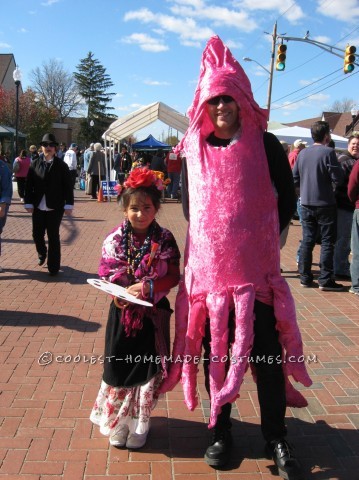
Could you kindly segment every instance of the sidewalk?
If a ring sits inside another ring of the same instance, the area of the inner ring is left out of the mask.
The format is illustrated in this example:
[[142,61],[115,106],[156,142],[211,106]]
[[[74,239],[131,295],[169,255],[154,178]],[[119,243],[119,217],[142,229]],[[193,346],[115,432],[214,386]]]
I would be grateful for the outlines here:
[[[37,258],[31,235],[31,215],[26,213],[15,192],[14,199],[3,234],[1,264],[5,271],[0,276],[0,345],[1,363],[0,380],[2,416],[0,422],[0,479],[23,480],[101,480],[105,479],[128,480],[265,480],[277,478],[272,462],[264,458],[256,388],[248,372],[233,412],[233,459],[226,470],[214,470],[205,464],[203,458],[209,436],[207,425],[209,406],[201,367],[199,377],[201,406],[191,413],[185,408],[181,385],[160,401],[153,415],[151,430],[146,447],[139,451],[120,450],[110,446],[108,441],[88,419],[101,380],[104,334],[110,298],[86,283],[86,279],[96,277],[102,242],[107,233],[123,219],[116,202],[100,203],[91,200],[81,191],[77,190],[74,219],[65,217],[62,226],[62,269],[57,277],[48,277],[46,268],[37,266]],[[324,480],[359,480],[359,443],[357,430],[359,426],[359,379],[358,370],[359,298],[346,292],[321,292],[318,288],[302,289],[296,272],[295,255],[301,231],[297,221],[289,229],[288,241],[282,253],[282,266],[295,298],[306,358],[314,359],[307,365],[314,385],[304,393],[310,404],[306,409],[287,409],[288,438],[296,445],[297,455],[304,466],[307,479]],[[186,227],[180,204],[167,202],[162,205],[158,221],[173,232],[183,253]],[[176,291],[169,296],[172,306]],[[313,261],[318,262],[318,246]]]

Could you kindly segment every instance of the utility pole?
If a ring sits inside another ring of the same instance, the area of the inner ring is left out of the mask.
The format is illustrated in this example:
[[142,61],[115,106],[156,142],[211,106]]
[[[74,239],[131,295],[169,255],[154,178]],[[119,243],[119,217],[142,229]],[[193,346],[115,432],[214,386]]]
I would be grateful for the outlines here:
[[269,77],[268,90],[267,99],[268,121],[269,123],[270,115],[271,100],[274,68],[275,49],[277,37],[277,22],[275,22],[273,29],[272,38],[272,42],[271,59]]

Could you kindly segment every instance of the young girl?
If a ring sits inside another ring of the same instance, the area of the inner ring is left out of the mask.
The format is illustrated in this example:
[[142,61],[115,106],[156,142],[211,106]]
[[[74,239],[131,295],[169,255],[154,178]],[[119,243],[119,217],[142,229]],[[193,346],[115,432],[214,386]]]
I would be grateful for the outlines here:
[[160,206],[162,183],[150,169],[139,168],[132,171],[124,185],[121,197],[125,219],[123,223],[114,229],[104,241],[99,272],[101,278],[128,288],[128,293],[151,302],[154,307],[146,307],[135,304],[127,304],[115,298],[110,306],[105,338],[104,373],[100,389],[90,417],[91,421],[100,427],[101,434],[109,436],[111,445],[135,449],[144,446],[148,434],[150,415],[157,402],[159,386],[166,375],[165,356],[169,356],[169,320],[172,312],[166,294],[179,283],[179,267],[180,253],[172,233],[156,223],[155,216]]

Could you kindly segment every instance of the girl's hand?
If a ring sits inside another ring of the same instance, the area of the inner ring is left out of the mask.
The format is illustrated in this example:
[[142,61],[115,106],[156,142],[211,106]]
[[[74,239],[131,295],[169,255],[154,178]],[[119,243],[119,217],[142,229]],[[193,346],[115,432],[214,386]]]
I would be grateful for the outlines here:
[[133,295],[137,298],[142,298],[142,288],[145,288],[144,294],[150,293],[145,289],[149,289],[149,287],[147,283],[143,286],[143,282],[139,282],[141,283],[136,283],[132,285],[126,289],[128,293]]

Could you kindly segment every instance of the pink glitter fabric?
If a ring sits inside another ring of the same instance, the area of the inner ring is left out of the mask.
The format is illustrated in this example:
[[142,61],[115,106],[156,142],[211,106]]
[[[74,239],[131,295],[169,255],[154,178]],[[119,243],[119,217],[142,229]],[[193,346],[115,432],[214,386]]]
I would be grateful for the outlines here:
[[[193,103],[189,110],[190,125],[178,148],[187,159],[190,208],[190,218],[185,255],[185,282],[181,284],[176,303],[176,334],[173,347],[173,358],[185,358],[186,362],[175,362],[161,390],[168,391],[181,379],[186,403],[191,411],[198,403],[196,391],[198,365],[186,359],[200,355],[206,317],[210,318],[212,359],[225,357],[228,349],[228,318],[230,309],[235,311],[235,338],[232,348],[233,361],[226,376],[224,361],[210,361],[211,418],[209,427],[213,427],[223,404],[236,400],[248,364],[247,359],[253,345],[254,299],[274,306],[280,340],[283,347],[283,360],[289,357],[299,359],[303,353],[301,337],[297,324],[294,303],[288,286],[280,271],[279,226],[276,196],[271,181],[263,140],[263,135],[267,122],[267,112],[259,107],[253,97],[249,81],[242,68],[219,38],[215,36],[209,40],[203,53],[199,80]],[[211,146],[205,139],[215,129],[206,111],[206,100],[220,94],[231,95],[240,107],[241,128],[238,136],[226,148]],[[291,406],[303,406],[307,404],[303,396],[289,383],[288,374],[307,387],[312,383],[301,360],[285,364],[287,400]]]

